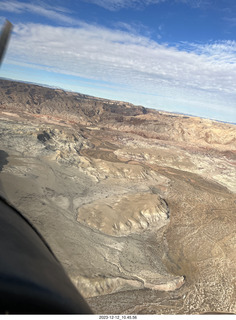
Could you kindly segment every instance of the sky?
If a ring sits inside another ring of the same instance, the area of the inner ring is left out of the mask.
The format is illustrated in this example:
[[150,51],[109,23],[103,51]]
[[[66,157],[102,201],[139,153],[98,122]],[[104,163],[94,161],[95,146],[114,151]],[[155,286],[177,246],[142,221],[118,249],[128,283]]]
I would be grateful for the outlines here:
[[109,99],[126,101],[139,105],[160,110],[189,114],[207,118],[236,123],[236,0],[57,0],[39,1],[0,0],[0,26],[7,19],[11,21],[14,27],[5,59],[0,69],[0,77],[32,82]]

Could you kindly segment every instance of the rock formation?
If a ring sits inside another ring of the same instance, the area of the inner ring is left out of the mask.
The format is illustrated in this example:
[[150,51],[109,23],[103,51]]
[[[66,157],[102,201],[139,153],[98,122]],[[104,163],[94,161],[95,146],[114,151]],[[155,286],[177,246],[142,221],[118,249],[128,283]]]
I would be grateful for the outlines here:
[[157,194],[144,193],[140,194],[127,194],[118,197],[116,196],[98,200],[80,207],[78,213],[77,221],[85,224],[92,228],[107,234],[115,236],[127,235],[147,230],[153,228],[158,229],[167,224],[169,211],[165,202]]
[[123,102],[107,100],[70,92],[0,79],[0,194],[6,198],[26,216],[41,232],[63,265],[74,284],[85,297],[95,313],[194,314],[212,312],[236,312],[235,291],[236,235],[236,125],[153,110]]

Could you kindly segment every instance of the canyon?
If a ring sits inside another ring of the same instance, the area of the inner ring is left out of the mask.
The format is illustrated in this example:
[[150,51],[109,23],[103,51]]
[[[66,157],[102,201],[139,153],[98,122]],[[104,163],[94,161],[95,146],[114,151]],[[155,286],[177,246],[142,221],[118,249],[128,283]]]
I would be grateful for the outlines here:
[[71,280],[96,314],[199,314],[213,312],[236,313],[236,125],[197,117],[154,110],[126,102],[109,100],[32,84],[0,79],[0,195],[20,211],[28,218],[44,237],[63,266]]

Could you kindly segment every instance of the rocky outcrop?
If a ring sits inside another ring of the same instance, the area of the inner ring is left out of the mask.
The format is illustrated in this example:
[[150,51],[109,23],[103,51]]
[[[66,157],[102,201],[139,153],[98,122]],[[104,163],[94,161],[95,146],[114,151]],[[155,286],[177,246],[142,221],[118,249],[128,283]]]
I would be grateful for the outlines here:
[[30,113],[36,115],[51,115],[67,121],[79,122],[81,124],[90,124],[98,122],[104,119],[117,119],[121,116],[134,116],[146,113],[146,109],[143,107],[135,106],[128,103],[102,99],[77,93],[67,92],[60,90],[56,90],[48,87],[44,87],[36,85],[10,81],[0,79],[0,109],[8,111]]
[[121,236],[144,231],[148,229],[159,229],[168,223],[169,211],[167,204],[159,195],[144,193],[142,194],[128,194],[120,196],[115,196],[98,200],[80,207],[78,211],[77,221],[85,224],[92,228],[107,234],[117,236]]

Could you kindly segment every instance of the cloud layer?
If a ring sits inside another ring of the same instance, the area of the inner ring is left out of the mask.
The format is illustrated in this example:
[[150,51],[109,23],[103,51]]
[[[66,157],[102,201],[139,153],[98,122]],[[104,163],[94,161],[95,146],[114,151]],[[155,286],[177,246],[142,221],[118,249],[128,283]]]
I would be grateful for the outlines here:
[[145,37],[122,31],[115,31],[100,27],[85,24],[77,28],[56,27],[36,24],[20,24],[15,26],[11,47],[11,58],[17,61],[43,65],[63,73],[74,73],[75,75],[107,81],[111,79],[111,73],[114,82],[131,84],[143,82],[142,86],[146,87],[145,83],[150,80],[153,88],[158,84],[183,88],[206,90],[214,92],[236,92],[233,80],[236,80],[236,42],[228,41],[206,45],[186,44],[180,49],[159,44]]

